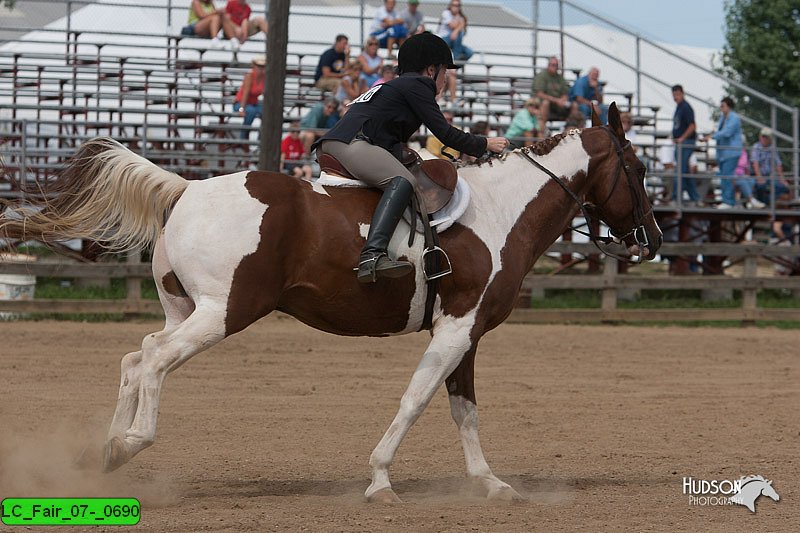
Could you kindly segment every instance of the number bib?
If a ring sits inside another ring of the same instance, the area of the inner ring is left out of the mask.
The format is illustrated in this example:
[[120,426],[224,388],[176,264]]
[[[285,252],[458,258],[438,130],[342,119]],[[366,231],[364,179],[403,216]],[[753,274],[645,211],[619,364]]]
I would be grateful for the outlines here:
[[374,87],[365,92],[349,103],[348,106],[358,103],[364,103],[369,101],[377,92],[383,85],[382,84]]

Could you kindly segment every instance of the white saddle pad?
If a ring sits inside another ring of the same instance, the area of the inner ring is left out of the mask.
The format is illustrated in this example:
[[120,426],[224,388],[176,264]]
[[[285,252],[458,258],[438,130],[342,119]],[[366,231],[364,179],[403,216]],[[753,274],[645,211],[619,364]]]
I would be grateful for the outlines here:
[[[441,209],[432,215],[431,226],[435,228],[438,234],[447,229],[463,215],[469,205],[471,194],[470,189],[466,181],[459,176],[457,182],[456,188],[453,195],[448,203]],[[350,187],[365,188],[370,186],[365,183],[357,180],[344,178],[329,174],[323,171],[316,182],[319,185],[334,187]],[[410,207],[406,212],[404,217],[408,223],[412,218]],[[421,221],[417,220],[416,229],[420,234],[423,230]]]

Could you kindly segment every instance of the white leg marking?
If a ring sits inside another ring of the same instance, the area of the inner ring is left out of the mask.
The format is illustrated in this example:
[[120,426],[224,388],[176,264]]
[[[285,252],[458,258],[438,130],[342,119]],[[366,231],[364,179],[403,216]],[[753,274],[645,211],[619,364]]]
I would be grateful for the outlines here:
[[449,398],[452,417],[458,427],[465,456],[467,473],[470,478],[481,485],[490,499],[520,500],[522,498],[511,486],[497,478],[492,472],[484,456],[480,443],[478,431],[478,414],[476,405],[462,396],[458,395],[450,395]]
[[142,352],[138,351],[126,354],[122,359],[121,364],[121,377],[117,405],[108,434],[109,440],[115,437],[124,437],[124,433],[131,425],[135,416],[138,404],[138,397],[140,370],[140,364],[142,356]]
[[474,319],[474,313],[455,321],[451,321],[445,325],[437,324],[433,338],[414,373],[401,401],[399,410],[383,437],[371,454],[370,463],[372,470],[372,482],[365,494],[368,499],[380,491],[392,492],[389,476],[389,467],[402,440],[427,406],[439,386],[444,380],[458,365],[470,346],[469,332]]
[[[132,367],[129,372],[123,371],[122,382],[124,386],[127,373],[138,379],[138,386],[134,389],[134,382],[128,378],[123,400],[118,406],[106,446],[104,465],[105,470],[112,470],[122,465],[139,452],[152,444],[155,440],[156,426],[161,388],[167,375],[198,353],[216,344],[224,338],[224,326],[225,306],[206,302],[204,306],[198,306],[194,313],[178,326],[146,336],[142,344],[142,351],[127,355],[123,362],[123,369],[129,362]],[[125,427],[134,404],[136,404],[136,411],[129,428]]]

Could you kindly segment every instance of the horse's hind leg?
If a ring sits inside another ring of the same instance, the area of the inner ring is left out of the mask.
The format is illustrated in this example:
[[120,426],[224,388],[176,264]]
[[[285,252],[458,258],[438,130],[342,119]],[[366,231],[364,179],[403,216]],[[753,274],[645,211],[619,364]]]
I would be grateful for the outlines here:
[[519,500],[523,499],[511,486],[497,478],[492,472],[483,454],[478,433],[478,416],[474,386],[474,361],[477,345],[473,346],[456,369],[446,380],[451,410],[451,415],[459,430],[466,461],[467,475],[483,489],[489,499],[508,500]]
[[[110,438],[105,445],[103,466],[105,471],[112,471],[124,464],[139,452],[154,443],[161,387],[167,374],[176,369],[193,356],[221,341],[225,335],[224,319],[225,313],[225,302],[209,301],[198,305],[194,312],[184,321],[175,326],[147,336],[143,341],[141,351],[126,355],[123,362],[124,373],[128,362],[129,387],[120,397],[112,428],[119,432],[110,434]],[[125,427],[134,401],[137,406],[130,427]],[[126,377],[123,373],[122,382],[124,387]]]
[[[155,244],[153,256],[153,264],[154,276],[160,300],[165,313],[166,320],[164,331],[172,329],[176,327],[190,316],[195,307],[193,302],[184,291],[167,258],[163,235]],[[117,403],[114,415],[106,438],[110,441],[115,437],[124,438],[125,433],[132,425],[138,406],[142,350],[125,354],[121,362],[121,376]]]

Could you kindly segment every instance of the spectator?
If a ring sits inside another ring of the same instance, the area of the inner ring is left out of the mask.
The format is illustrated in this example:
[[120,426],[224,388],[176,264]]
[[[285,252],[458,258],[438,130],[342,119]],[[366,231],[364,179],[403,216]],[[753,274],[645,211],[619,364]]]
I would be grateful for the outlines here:
[[586,127],[586,118],[577,106],[574,106],[570,111],[567,117],[564,122],[564,127],[563,131],[567,132],[571,129],[580,129]]
[[742,146],[738,160],[734,172],[734,180],[737,186],[739,186],[743,198],[749,198],[748,207],[761,208],[767,207],[766,205],[753,197],[753,188],[755,180],[750,177],[750,167],[747,149],[745,148],[746,140],[743,134],[742,139]]
[[348,103],[356,98],[361,94],[367,90],[367,86],[363,79],[360,78],[361,68],[361,63],[357,60],[353,60],[349,65],[341,82],[338,90],[335,96],[336,99],[344,104]]
[[[752,170],[752,174],[755,178],[755,194],[758,200],[768,204],[772,203],[772,185],[774,182],[775,192],[773,197],[777,200],[787,200],[790,194],[790,190],[784,177],[781,160],[777,152],[772,145],[773,139],[773,131],[769,128],[765,127],[760,130],[759,139],[751,148],[750,159]],[[780,179],[775,179],[776,175]]]
[[[716,142],[716,151],[718,166],[717,175],[721,177],[720,182],[722,201],[716,208],[723,209],[733,208],[736,204],[734,181],[733,177],[742,152],[742,135],[741,119],[734,110],[735,104],[730,97],[724,97],[720,104],[721,117],[716,130],[713,134],[702,139],[706,141],[712,137]],[[749,200],[752,196],[751,186],[742,179],[739,183],[743,198]]]
[[634,149],[634,150],[638,152],[638,147],[636,146],[637,140],[637,135],[636,131],[632,129],[633,121],[631,113],[627,112],[620,113],[620,117],[622,126],[625,133],[626,139],[630,141]]
[[371,37],[367,39],[362,52],[358,57],[361,67],[360,77],[365,83],[367,87],[371,86],[380,78],[380,71],[383,65],[383,59],[378,54],[378,49],[379,43],[376,37]]
[[599,81],[599,69],[596,67],[591,67],[588,74],[577,79],[570,92],[570,99],[576,103],[586,119],[591,119],[593,108],[600,118],[601,124],[607,124],[607,119],[608,107],[602,104],[603,98],[603,90],[602,85]]
[[486,121],[480,120],[482,121],[477,121],[471,126],[470,131],[471,134],[476,135],[488,136],[490,132],[489,123]]
[[217,36],[222,26],[224,9],[216,9],[212,0],[192,0],[188,17],[188,25],[182,29],[182,34],[190,36],[194,36],[212,39],[212,47],[217,48],[221,46],[221,42]]
[[405,40],[408,35],[404,20],[395,12],[395,0],[384,0],[384,4],[376,12],[371,31],[370,36],[375,37],[379,43],[380,47],[386,48],[389,53],[389,57],[393,57],[393,49],[396,43],[399,48]]
[[566,81],[559,72],[559,60],[553,55],[549,59],[547,69],[538,73],[533,79],[532,88],[532,95],[540,99],[542,120],[540,125],[542,134],[546,135],[546,122],[552,120],[566,120],[572,110],[578,108],[569,99],[569,87]]
[[[435,135],[429,134],[427,138],[425,147],[427,151],[437,158],[451,161],[459,158],[460,152],[450,147],[444,145]],[[452,126],[454,117],[450,111],[443,111],[442,113],[448,125]]]
[[282,141],[281,146],[281,153],[282,171],[296,178],[300,178],[310,180],[312,176],[312,168],[309,164],[302,160],[305,152],[305,148],[301,139],[299,129],[300,124],[299,121],[293,121],[290,126],[290,131]]
[[300,125],[303,130],[301,133],[301,137],[304,147],[304,153],[309,155],[311,146],[315,140],[323,135],[324,131],[332,127],[340,119],[339,108],[339,103],[337,99],[333,97],[329,97],[311,108],[307,115],[301,119]]
[[[470,133],[474,135],[480,135],[485,137],[489,137],[490,130],[488,122],[484,121],[477,121],[472,125],[470,129]],[[464,153],[462,153],[461,156],[462,160],[467,163],[472,163],[476,161],[477,157]]]
[[316,87],[325,91],[334,92],[337,90],[342,77],[344,76],[344,69],[349,63],[349,58],[350,50],[348,37],[342,33],[336,36],[334,46],[324,52],[320,57],[316,70],[314,79]]
[[460,0],[451,0],[447,9],[443,11],[440,20],[440,25],[437,33],[451,48],[455,61],[467,61],[473,56],[473,50],[463,44],[463,39],[465,35],[467,27],[467,19],[461,8]]
[[[453,53],[454,61],[468,61],[474,53],[472,49],[463,44],[463,38],[466,32],[467,23],[467,19],[461,8],[460,0],[451,0],[448,8],[443,11],[440,20],[440,24],[437,33],[448,45],[451,49]],[[456,74],[454,70],[448,70],[446,81],[450,102],[455,106],[459,106],[463,102],[457,102],[456,98],[457,86]]]
[[534,98],[530,98],[525,102],[525,106],[516,113],[513,118],[506,133],[506,137],[512,140],[522,138],[525,145],[530,146],[535,138],[539,137],[540,133],[539,121],[540,111],[539,99]]
[[[675,148],[671,139],[667,139],[667,143],[659,147],[657,155],[654,162],[654,169],[662,171],[662,181],[664,188],[663,193],[659,199],[659,203],[668,203],[672,197],[672,193],[674,186],[673,182],[675,173]],[[689,159],[689,174],[698,174],[698,162],[696,154],[693,152]]]
[[408,0],[408,6],[401,14],[401,18],[403,19],[406,30],[408,36],[418,34],[425,31],[424,20],[424,14],[418,10],[419,0]]
[[265,66],[266,58],[262,55],[258,55],[253,58],[251,62],[251,70],[246,74],[242,84],[235,98],[234,110],[244,117],[243,124],[248,128],[243,128],[240,134],[240,138],[245,140],[249,139],[249,128],[256,117],[261,117],[263,113],[260,99],[263,95],[265,83]]
[[391,80],[396,77],[396,71],[394,66],[389,64],[384,64],[381,70],[381,77],[377,81],[373,83],[371,87],[382,84]]
[[[681,85],[674,85],[672,89],[673,99],[677,105],[673,118],[672,138],[675,145],[675,159],[679,164],[680,175],[682,176],[681,187],[688,194],[691,201],[700,202],[700,197],[695,185],[694,177],[686,177],[689,173],[689,159],[694,151],[696,140],[696,127],[693,109],[685,99],[684,91]],[[677,199],[678,187],[674,186],[672,191],[673,201]]]
[[238,50],[243,43],[250,37],[256,34],[260,31],[266,34],[268,30],[268,26],[266,21],[263,17],[259,16],[250,19],[252,10],[246,0],[228,0],[225,10],[226,14],[223,20],[223,30],[226,37],[230,39],[232,49]]

